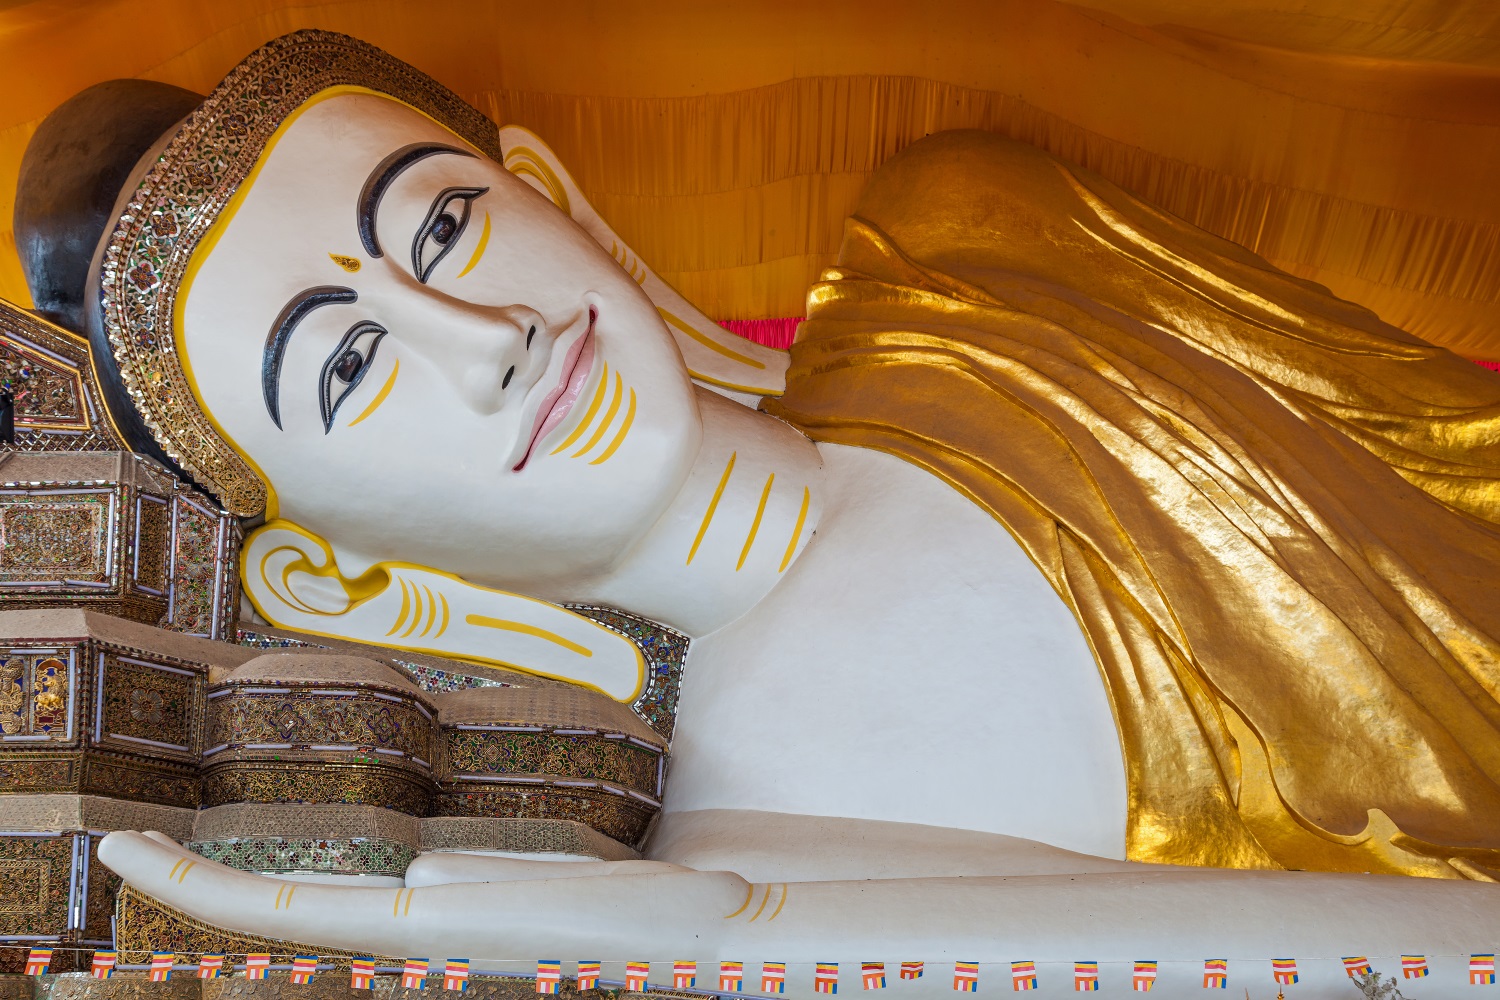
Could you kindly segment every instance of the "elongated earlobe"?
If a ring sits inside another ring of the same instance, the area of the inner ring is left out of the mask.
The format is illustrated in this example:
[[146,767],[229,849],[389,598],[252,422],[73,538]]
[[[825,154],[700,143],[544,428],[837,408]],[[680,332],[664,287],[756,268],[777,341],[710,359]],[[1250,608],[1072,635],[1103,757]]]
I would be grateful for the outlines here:
[[263,618],[279,627],[387,647],[454,656],[577,683],[627,703],[635,698],[644,683],[644,659],[635,644],[585,617],[546,602],[470,584],[453,575],[405,563],[381,562],[352,579],[342,575],[330,545],[294,523],[277,519],[258,527],[246,540],[240,568],[245,592]]

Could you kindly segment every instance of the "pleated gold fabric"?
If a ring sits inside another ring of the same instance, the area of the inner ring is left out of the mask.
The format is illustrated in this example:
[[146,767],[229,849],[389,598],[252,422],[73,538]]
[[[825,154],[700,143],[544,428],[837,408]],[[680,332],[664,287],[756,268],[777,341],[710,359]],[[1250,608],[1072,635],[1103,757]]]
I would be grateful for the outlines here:
[[1474,358],[1500,359],[1500,155],[1500,8],[1488,0],[832,0],[761,0],[715,5],[673,0],[524,4],[499,0],[34,0],[21,4],[0,2],[0,297],[27,303],[10,231],[11,199],[25,142],[46,113],[89,84],[116,77],[143,76],[205,92],[250,51],[283,32],[308,27],[347,32],[381,47],[438,79],[500,122],[527,125],[556,150],[605,219],[667,280],[712,317],[738,319],[799,315],[808,284],[835,259],[845,220],[871,172],[905,145],[942,129],[978,127],[1015,137],[1097,171],[1137,195],[1376,311],[1389,322]]
[[1016,537],[1074,612],[1099,662],[1121,733],[1130,793],[1128,856],[1138,860],[1235,867],[1281,867],[1483,878],[1500,877],[1500,378],[1144,204],[1101,177],[984,132],[937,135],[892,158],[873,177],[846,232],[838,263],[812,290],[784,396],[764,405],[817,439],[886,450],[931,470],[988,510]]

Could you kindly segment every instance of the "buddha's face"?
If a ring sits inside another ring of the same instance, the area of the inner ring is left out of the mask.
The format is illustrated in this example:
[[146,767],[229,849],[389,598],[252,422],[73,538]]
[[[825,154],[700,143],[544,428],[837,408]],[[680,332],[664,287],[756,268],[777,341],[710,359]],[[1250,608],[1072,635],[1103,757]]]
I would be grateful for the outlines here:
[[286,125],[194,259],[186,284],[179,336],[198,399],[231,441],[265,475],[279,514],[330,541],[346,572],[360,572],[364,561],[401,559],[497,586],[559,585],[605,570],[658,518],[686,476],[702,434],[692,387],[676,347],[647,296],[607,253],[547,199],[427,117],[391,99],[355,91],[312,101]]

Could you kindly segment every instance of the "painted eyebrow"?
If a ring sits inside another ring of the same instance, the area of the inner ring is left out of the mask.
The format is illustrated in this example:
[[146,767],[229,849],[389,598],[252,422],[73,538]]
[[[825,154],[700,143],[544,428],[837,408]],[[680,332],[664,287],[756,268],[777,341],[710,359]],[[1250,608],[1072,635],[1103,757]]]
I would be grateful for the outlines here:
[[366,251],[371,257],[378,258],[383,256],[376,233],[376,214],[385,191],[402,172],[421,160],[434,155],[449,153],[474,158],[474,153],[457,147],[436,143],[414,143],[398,149],[383,159],[373,170],[362,187],[357,206],[357,223],[360,239]]
[[357,301],[358,295],[353,289],[339,286],[316,286],[297,294],[283,307],[268,333],[263,354],[262,377],[263,396],[268,413],[278,429],[282,429],[279,407],[279,384],[282,364],[288,341],[300,322],[313,311],[323,306],[333,304],[351,304]]

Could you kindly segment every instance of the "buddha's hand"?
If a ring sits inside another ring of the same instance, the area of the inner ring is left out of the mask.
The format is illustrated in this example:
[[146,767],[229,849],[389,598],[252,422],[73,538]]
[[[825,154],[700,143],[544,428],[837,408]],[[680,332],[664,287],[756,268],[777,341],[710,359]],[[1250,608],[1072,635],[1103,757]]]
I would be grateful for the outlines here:
[[645,677],[645,662],[636,646],[621,635],[557,605],[471,584],[450,574],[400,563],[378,563],[356,578],[342,574],[330,545],[290,521],[274,520],[256,529],[246,541],[242,560],[245,591],[261,615],[279,627],[391,647],[456,656],[583,684],[627,703],[639,693]]
[[652,956],[665,947],[687,955],[714,950],[726,915],[741,907],[751,888],[740,876],[725,872],[701,872],[648,862],[602,864],[616,873],[566,877],[566,870],[578,865],[599,872],[601,863],[548,861],[564,878],[527,877],[482,883],[464,882],[395,889],[320,885],[285,881],[237,871],[195,855],[159,833],[114,832],[103,838],[98,857],[133,887],[199,920],[233,931],[374,956],[472,959],[478,968],[533,962],[540,956]]

